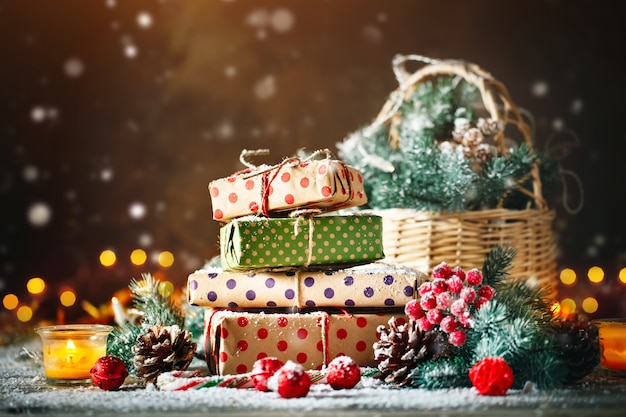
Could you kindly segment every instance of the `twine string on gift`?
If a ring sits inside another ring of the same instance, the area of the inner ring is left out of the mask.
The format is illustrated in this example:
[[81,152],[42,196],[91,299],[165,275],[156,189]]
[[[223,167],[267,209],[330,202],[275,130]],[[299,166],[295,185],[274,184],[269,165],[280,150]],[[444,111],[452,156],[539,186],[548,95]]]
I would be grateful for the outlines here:
[[[268,149],[249,150],[243,149],[240,155],[240,160],[247,168],[234,174],[240,175],[245,179],[261,175],[261,204],[253,214],[262,213],[264,216],[269,217],[269,197],[273,181],[277,178],[282,169],[287,166],[295,166],[319,159],[323,155],[327,161],[332,158],[332,154],[330,150],[326,148],[317,150],[310,154],[307,158],[303,159],[296,157],[288,157],[278,164],[260,168],[248,160],[251,156],[264,155],[270,154]],[[350,201],[352,193],[351,188],[352,184],[348,181],[347,201]],[[347,167],[342,162],[341,164],[346,176],[349,174]],[[339,181],[343,192],[346,194],[346,189],[343,182]],[[340,203],[342,205],[345,201]]]
[[309,267],[312,260],[313,246],[314,222],[313,217],[322,213],[322,210],[318,209],[302,209],[300,210],[296,210],[290,213],[289,216],[295,219],[294,226],[294,236],[298,236],[300,226],[300,222],[306,219],[308,222],[308,246],[306,250],[307,254],[307,260],[303,267]]

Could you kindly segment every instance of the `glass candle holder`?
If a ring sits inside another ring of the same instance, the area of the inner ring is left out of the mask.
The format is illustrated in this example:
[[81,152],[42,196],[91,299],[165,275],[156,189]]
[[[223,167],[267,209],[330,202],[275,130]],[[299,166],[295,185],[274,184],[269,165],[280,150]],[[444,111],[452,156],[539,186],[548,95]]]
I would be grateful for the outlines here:
[[626,318],[611,318],[609,319],[601,319],[593,320],[593,324],[598,328],[598,332],[600,349],[600,359],[601,369],[606,373],[615,376],[626,377]]
[[54,385],[74,385],[91,384],[90,370],[99,358],[106,355],[107,338],[113,327],[108,325],[86,324],[69,324],[34,328],[41,338],[43,350],[43,362],[44,372],[47,382]]

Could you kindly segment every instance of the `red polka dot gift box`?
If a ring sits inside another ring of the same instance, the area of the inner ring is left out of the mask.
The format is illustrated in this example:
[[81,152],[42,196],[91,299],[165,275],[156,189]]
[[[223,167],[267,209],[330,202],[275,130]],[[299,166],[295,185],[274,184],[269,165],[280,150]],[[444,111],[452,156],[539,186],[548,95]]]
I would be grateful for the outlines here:
[[201,269],[189,275],[187,285],[187,296],[190,304],[206,307],[221,308],[268,308],[297,307],[302,308],[325,307],[354,308],[375,307],[401,307],[416,297],[417,289],[427,278],[423,273],[393,262],[378,261],[373,263],[342,269],[309,271],[292,269],[286,271],[275,270],[224,271],[219,268]]
[[384,258],[382,234],[382,220],[380,216],[355,214],[336,216],[327,215],[297,218],[268,218],[249,216],[235,219],[220,228],[220,249],[221,265],[224,270],[245,270],[265,268],[331,265],[352,265],[370,263]]
[[326,212],[364,205],[368,202],[363,185],[363,178],[360,171],[337,160],[330,159],[330,153],[326,152],[327,158],[320,160],[303,160],[294,157],[286,159],[279,165],[268,167],[252,167],[233,174],[228,177],[211,181],[208,186],[212,205],[213,219],[222,222],[227,222],[231,219],[248,215],[258,214],[270,217],[271,213],[292,211],[298,209],[319,209]]
[[205,352],[209,371],[216,375],[229,375],[250,372],[255,361],[264,357],[275,357],[284,362],[290,360],[301,365],[306,369],[320,369],[329,364],[332,359],[344,355],[351,357],[360,366],[375,367],[373,345],[378,339],[377,329],[379,325],[386,325],[392,316],[401,321],[407,320],[402,309],[389,309],[380,313],[355,313],[337,310],[318,310],[307,313],[259,312],[243,312],[207,308],[205,315]]

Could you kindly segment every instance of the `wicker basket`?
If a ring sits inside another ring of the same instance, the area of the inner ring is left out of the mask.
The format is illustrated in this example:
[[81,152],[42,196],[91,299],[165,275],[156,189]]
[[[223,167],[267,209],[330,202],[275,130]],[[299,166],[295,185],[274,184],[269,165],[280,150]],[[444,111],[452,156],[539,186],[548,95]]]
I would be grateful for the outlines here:
[[[495,244],[513,246],[518,252],[511,269],[511,276],[522,278],[552,289],[556,279],[556,249],[552,226],[556,214],[548,208],[543,197],[537,162],[531,172],[533,189],[519,189],[534,200],[534,207],[523,210],[514,210],[502,208],[454,213],[423,211],[408,209],[387,209],[374,211],[383,217],[383,243],[386,257],[428,273],[442,261],[465,268],[482,267],[486,255]],[[507,127],[513,126],[528,145],[532,147],[531,130],[510,98],[504,85],[474,64],[456,61],[435,61],[419,56],[397,56],[394,60],[394,68],[400,87],[390,97],[408,98],[417,84],[427,79],[442,75],[459,76],[478,87],[485,110],[492,119]],[[390,126],[390,140],[394,142],[395,128],[401,119],[398,102],[390,99],[381,110],[377,120]],[[411,74],[405,72],[404,65],[407,60],[416,60],[426,62],[426,66]],[[504,129],[494,137],[494,143],[500,154],[507,154],[504,137]]]

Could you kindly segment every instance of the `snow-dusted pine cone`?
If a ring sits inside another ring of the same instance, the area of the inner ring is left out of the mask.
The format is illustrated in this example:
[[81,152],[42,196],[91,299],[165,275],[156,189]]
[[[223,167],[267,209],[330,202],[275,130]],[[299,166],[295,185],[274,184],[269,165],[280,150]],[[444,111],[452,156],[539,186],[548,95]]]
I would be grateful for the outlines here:
[[561,358],[568,369],[568,382],[574,382],[580,380],[593,371],[600,362],[600,355],[597,329],[584,315],[577,315],[574,317],[556,319],[553,326],[555,342],[561,353]]
[[380,334],[379,341],[373,344],[375,359],[378,363],[378,368],[381,373],[381,378],[386,382],[401,386],[407,385],[410,381],[410,374],[417,364],[448,355],[448,344],[439,332],[432,331],[426,332],[420,331],[413,320],[399,325],[394,316],[388,321],[389,326],[380,325],[376,331]]
[[137,344],[132,347],[132,351],[134,355],[134,364],[137,376],[145,378],[149,382],[154,382],[160,373],[176,370],[183,370],[187,368],[193,359],[197,346],[197,344],[191,340],[191,334],[186,330],[182,330],[178,325],[166,326],[155,326],[149,327],[148,332],[137,337]]

